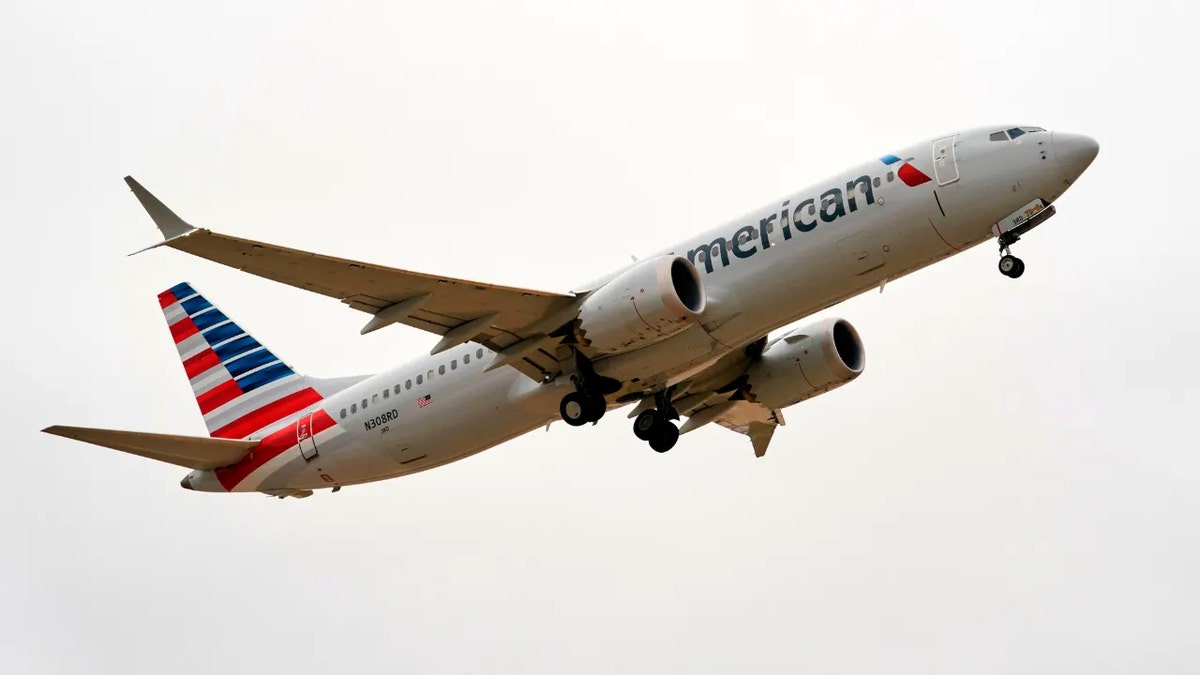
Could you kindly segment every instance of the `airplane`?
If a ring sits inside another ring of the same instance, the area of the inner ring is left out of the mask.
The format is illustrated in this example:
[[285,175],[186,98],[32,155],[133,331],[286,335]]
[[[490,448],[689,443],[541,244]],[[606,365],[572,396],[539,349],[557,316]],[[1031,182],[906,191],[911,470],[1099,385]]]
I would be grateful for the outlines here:
[[130,176],[125,181],[164,237],[151,248],[169,247],[256,275],[330,297],[370,315],[362,334],[400,323],[439,336],[428,354],[373,376],[319,379],[295,371],[185,282],[157,295],[208,432],[208,438],[52,425],[45,432],[189,468],[181,487],[202,492],[256,492],[282,498],[407,475],[458,461],[560,419],[572,427],[597,423],[609,410],[631,405],[632,433],[658,453],[668,452],[682,435],[712,423],[748,437],[756,457],[764,456],[777,428],[785,424],[783,409],[846,384],[864,372],[866,351],[856,328],[840,317],[815,321],[770,337],[771,332],[982,243],[999,242],[999,272],[1015,280],[1026,265],[1010,251],[1016,241],[1056,213],[1055,201],[1089,168],[1100,147],[1091,137],[1029,126],[1000,125],[947,134],[875,158],[713,229],[627,265],[570,293],[544,292],[425,274],[337,258],[229,236],[189,225]]

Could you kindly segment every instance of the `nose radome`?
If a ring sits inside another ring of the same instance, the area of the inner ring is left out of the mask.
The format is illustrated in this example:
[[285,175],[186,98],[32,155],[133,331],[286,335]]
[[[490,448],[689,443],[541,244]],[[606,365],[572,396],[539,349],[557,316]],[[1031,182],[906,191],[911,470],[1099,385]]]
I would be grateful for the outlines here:
[[1098,154],[1099,148],[1097,141],[1085,135],[1067,133],[1055,131],[1052,135],[1052,141],[1059,167],[1065,178],[1073,182],[1087,169]]

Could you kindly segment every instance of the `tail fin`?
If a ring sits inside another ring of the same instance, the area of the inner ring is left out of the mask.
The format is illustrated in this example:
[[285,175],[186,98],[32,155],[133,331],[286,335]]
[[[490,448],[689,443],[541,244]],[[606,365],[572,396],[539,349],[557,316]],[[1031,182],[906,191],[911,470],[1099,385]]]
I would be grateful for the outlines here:
[[210,435],[217,438],[244,439],[323,400],[311,378],[298,374],[186,283],[181,283],[159,294],[159,301]]

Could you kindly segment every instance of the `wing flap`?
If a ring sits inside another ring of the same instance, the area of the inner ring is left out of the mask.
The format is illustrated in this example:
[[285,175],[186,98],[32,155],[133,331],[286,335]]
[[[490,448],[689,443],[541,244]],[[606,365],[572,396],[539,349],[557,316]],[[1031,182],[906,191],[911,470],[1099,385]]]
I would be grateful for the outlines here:
[[730,430],[749,437],[756,456],[760,457],[764,456],[776,428],[785,424],[780,410],[771,409],[759,403],[745,400],[731,400],[700,408],[688,412],[688,419],[681,429],[681,433],[687,433],[707,424],[714,422]]
[[257,441],[234,440],[79,427],[61,426],[52,426],[42,430],[46,433],[117,450],[131,454],[192,469],[208,470],[230,465],[238,461],[257,445]]

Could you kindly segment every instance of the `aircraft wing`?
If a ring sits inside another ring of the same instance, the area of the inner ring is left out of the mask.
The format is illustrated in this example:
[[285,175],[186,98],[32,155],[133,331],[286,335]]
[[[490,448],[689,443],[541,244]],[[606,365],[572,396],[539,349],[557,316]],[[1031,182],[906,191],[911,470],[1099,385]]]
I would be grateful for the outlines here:
[[476,341],[499,353],[492,366],[511,365],[537,381],[561,371],[555,351],[555,342],[545,334],[559,326],[552,324],[553,315],[574,305],[577,296],[493,285],[454,278],[436,276],[317,254],[225,235],[190,226],[130,176],[124,179],[164,235],[165,240],[151,248],[167,246],[258,276],[338,299],[355,309],[374,315],[362,330],[364,334],[393,323],[401,323],[444,336],[432,352],[437,353],[469,341]]

